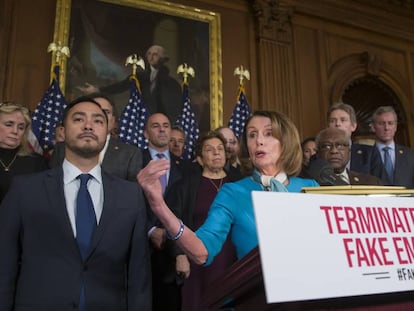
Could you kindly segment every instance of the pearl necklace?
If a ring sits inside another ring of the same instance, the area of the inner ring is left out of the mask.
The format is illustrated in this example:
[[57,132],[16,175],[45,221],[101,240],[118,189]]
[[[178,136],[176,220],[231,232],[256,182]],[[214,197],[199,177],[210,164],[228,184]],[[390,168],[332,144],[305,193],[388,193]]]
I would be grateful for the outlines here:
[[0,158],[0,163],[3,167],[5,172],[7,172],[11,169],[10,168],[16,159],[17,157],[17,152],[14,157],[10,162],[8,165],[5,165],[3,161]]

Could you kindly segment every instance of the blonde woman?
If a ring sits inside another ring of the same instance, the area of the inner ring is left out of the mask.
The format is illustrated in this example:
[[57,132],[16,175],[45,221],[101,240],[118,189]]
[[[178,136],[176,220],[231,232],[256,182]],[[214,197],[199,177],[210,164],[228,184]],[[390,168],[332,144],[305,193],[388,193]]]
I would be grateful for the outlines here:
[[20,105],[10,102],[0,102],[0,202],[2,201],[9,187],[14,176],[22,174],[32,173],[47,169],[47,164],[45,159],[39,155],[32,153],[27,143],[27,138],[28,132],[31,126],[31,120],[28,109]]

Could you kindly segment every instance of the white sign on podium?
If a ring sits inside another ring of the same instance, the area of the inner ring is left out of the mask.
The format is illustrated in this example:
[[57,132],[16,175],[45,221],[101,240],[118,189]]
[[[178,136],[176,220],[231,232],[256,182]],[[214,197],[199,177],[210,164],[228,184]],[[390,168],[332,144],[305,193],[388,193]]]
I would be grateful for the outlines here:
[[363,196],[264,192],[252,192],[263,274],[267,299],[268,303],[330,298],[414,290],[414,198],[384,196],[380,197]]

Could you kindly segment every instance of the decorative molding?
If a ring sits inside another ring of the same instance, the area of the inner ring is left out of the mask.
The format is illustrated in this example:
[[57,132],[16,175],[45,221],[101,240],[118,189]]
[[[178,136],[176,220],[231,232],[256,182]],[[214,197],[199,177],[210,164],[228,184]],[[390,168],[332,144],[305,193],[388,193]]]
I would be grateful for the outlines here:
[[[364,29],[370,32],[394,38],[401,38],[405,40],[414,41],[414,32],[411,30],[414,29],[414,9],[404,9],[400,6],[388,4],[384,5],[377,4],[377,0],[322,0],[314,1],[292,0],[282,0],[295,8],[295,14],[300,16],[304,15],[333,22],[336,24],[346,25],[353,28]],[[382,0],[378,0],[382,3],[392,1]],[[413,0],[409,1],[414,4]]]
[[354,1],[358,2],[372,6],[380,7],[388,9],[390,8],[398,10],[410,10],[414,12],[414,1],[412,0],[354,0]]
[[374,76],[378,76],[379,75],[381,70],[382,70],[382,61],[381,57],[374,53],[366,52],[364,52],[360,54],[360,59],[362,64],[365,68],[366,72],[366,74]]
[[256,18],[257,32],[259,38],[276,42],[282,44],[290,44],[292,41],[292,24],[291,20],[293,13],[293,7],[284,4],[279,0],[253,0],[251,3],[254,17]]

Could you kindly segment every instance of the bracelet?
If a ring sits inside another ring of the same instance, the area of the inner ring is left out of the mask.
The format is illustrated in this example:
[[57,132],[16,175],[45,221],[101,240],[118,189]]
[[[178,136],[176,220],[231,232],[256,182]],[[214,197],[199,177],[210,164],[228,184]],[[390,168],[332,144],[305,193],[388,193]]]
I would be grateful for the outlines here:
[[183,235],[184,229],[184,224],[182,220],[180,219],[179,218],[180,226],[178,233],[175,236],[171,236],[167,230],[166,231],[166,235],[169,240],[173,240],[173,241],[177,240]]

